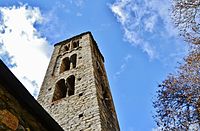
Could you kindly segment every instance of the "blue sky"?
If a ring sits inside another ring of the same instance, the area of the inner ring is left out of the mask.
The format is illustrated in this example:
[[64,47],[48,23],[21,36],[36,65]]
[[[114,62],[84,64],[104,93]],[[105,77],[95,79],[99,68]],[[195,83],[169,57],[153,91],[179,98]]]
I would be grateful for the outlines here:
[[156,91],[158,83],[165,79],[168,74],[174,72],[177,66],[176,62],[181,60],[184,55],[187,51],[187,45],[178,37],[178,33],[171,23],[169,12],[170,4],[169,0],[103,0],[99,1],[85,0],[61,0],[51,1],[45,0],[41,1],[37,0],[9,0],[0,0],[0,57],[18,78],[34,96],[37,96],[43,78],[53,49],[53,44],[86,31],[91,31],[101,51],[105,58],[105,64],[120,125],[122,131],[153,131],[157,130],[152,117],[154,112],[152,105],[152,101]]

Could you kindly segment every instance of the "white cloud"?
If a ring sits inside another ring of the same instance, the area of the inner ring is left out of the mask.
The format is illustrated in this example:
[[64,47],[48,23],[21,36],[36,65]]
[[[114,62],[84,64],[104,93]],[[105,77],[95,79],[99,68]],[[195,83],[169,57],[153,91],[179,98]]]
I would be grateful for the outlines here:
[[83,6],[84,0],[74,0],[74,1],[76,5],[76,6],[80,7]]
[[128,18],[128,14],[123,10],[123,6],[124,8],[129,2],[129,0],[123,0],[123,2],[119,3],[118,2],[112,5],[111,10],[112,8],[112,10],[116,15],[120,23],[121,22],[123,26]]
[[157,22],[157,16],[155,15],[149,15],[151,14],[146,8],[148,7],[143,7],[138,5],[141,4],[137,2],[139,1],[133,0],[120,0],[111,5],[110,7],[113,13],[114,13],[118,20],[121,24],[123,28],[124,32],[125,39],[133,45],[138,46],[143,49],[143,51],[147,53],[150,57],[152,59],[158,57],[155,55],[154,57],[155,52],[149,43],[145,41],[144,40],[139,33],[143,29],[149,32],[153,32],[154,30],[155,23]]
[[149,57],[150,59],[161,58],[168,53],[168,54],[177,52],[176,51],[176,49],[172,49],[170,53],[169,49],[164,50],[163,48],[168,48],[173,47],[172,43],[173,44],[175,45],[177,41],[172,41],[171,45],[167,45],[167,41],[170,39],[171,40],[178,36],[178,33],[171,22],[169,8],[170,10],[170,1],[168,0],[162,0],[164,1],[156,0],[116,0],[116,2],[111,5],[110,4],[110,8],[120,23],[122,27],[124,34],[124,39],[130,43],[134,46],[141,48]]
[[154,47],[152,46],[147,42],[143,42],[142,47],[143,51],[147,53],[150,58],[150,60],[151,60],[158,57],[158,56],[157,52],[156,52]]
[[153,128],[152,131],[162,131],[162,128],[160,127],[156,127],[158,128]]
[[151,16],[144,21],[145,30],[152,33],[155,27],[154,28],[156,21],[157,23],[157,15],[152,15],[154,16]]
[[128,54],[128,55],[124,57],[124,59],[127,63],[128,61],[128,60],[132,58],[132,55]]
[[154,45],[150,45],[149,42],[145,41],[144,40],[140,38],[136,32],[127,30],[128,29],[124,29],[125,31],[125,39],[130,43],[135,46],[140,46],[145,53],[147,53],[150,58],[150,60],[151,60],[158,57],[158,55],[154,47],[152,46]]
[[138,36],[137,32],[131,31],[125,28],[124,27],[125,34],[124,32],[125,38],[128,42],[134,44],[132,45],[137,45],[142,42],[142,39]]
[[146,6],[152,10],[149,10],[155,12],[154,16],[155,15],[160,16],[158,17],[162,20],[164,27],[164,28],[166,32],[165,32],[168,36],[169,37],[176,37],[178,34],[178,30],[173,26],[170,14],[171,2],[170,0],[162,0],[164,1],[156,0],[145,0]]
[[118,71],[114,74],[114,78],[116,78],[120,76],[122,72],[123,73],[125,71],[127,64],[132,57],[132,55],[128,54],[124,57],[122,62],[123,62],[120,67],[119,71]]
[[6,57],[5,54],[7,54],[7,57],[11,57],[9,62],[13,63],[17,66],[12,67],[11,70],[30,92],[32,94],[36,95],[38,90],[41,85],[49,60],[49,55],[51,51],[51,47],[48,44],[46,38],[40,36],[40,34],[34,26],[36,24],[40,24],[43,22],[43,18],[39,9],[39,8],[27,6],[28,5],[23,5],[19,6],[5,7],[0,7],[1,19],[0,37],[0,41],[3,45],[0,48],[0,57]]

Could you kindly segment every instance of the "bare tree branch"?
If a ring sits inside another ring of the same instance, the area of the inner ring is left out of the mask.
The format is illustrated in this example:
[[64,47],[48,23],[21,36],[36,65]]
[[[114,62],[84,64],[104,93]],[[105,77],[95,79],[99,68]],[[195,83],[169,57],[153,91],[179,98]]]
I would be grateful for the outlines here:
[[171,13],[173,21],[175,25],[180,31],[180,35],[184,37],[184,39],[188,42],[196,45],[200,44],[200,0],[172,0],[172,13]]
[[184,63],[178,68],[178,72],[176,74],[172,74],[167,77],[167,79],[162,82],[159,86],[156,99],[153,104],[156,110],[155,120],[156,120],[158,126],[162,128],[162,130],[166,131],[170,130],[179,131],[188,131],[192,126],[196,126],[196,128],[200,129],[200,46],[195,46],[189,54],[184,60]]

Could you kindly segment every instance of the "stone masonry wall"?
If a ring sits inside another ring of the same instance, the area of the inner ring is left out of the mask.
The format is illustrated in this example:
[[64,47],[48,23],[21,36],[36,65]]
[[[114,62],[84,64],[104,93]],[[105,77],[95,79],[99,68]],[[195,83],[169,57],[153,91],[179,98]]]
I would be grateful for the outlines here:
[[115,110],[113,101],[112,96],[110,90],[109,83],[107,78],[106,71],[104,66],[104,62],[100,56],[99,52],[98,52],[96,47],[93,45],[96,45],[92,42],[96,42],[91,39],[92,47],[92,54],[94,73],[95,79],[95,83],[97,91],[98,104],[100,112],[101,123],[101,127],[102,131],[118,131],[120,130],[117,117]]
[[35,118],[34,116],[33,116],[21,106],[17,100],[5,89],[8,88],[3,86],[3,85],[0,85],[0,131],[15,131],[13,130],[21,131],[47,131]]
[[[56,45],[45,77],[38,97],[38,101],[50,114],[60,125],[64,130],[69,131],[89,131],[93,130],[100,131],[101,129],[100,112],[98,103],[96,86],[95,82],[95,78],[93,74],[94,72],[92,60],[91,46],[90,41],[90,34],[85,34],[85,35],[78,37],[79,41],[79,47],[68,51],[64,51],[64,45],[70,44],[71,40],[69,41],[65,41],[60,44]],[[55,83],[61,79],[65,79],[71,75],[75,75],[75,91],[74,95],[65,97],[59,100],[52,102],[53,97],[55,89]],[[59,72],[61,64],[61,62],[65,57],[69,57],[73,55],[73,54],[77,54],[77,59],[76,68],[66,71],[62,73]]]

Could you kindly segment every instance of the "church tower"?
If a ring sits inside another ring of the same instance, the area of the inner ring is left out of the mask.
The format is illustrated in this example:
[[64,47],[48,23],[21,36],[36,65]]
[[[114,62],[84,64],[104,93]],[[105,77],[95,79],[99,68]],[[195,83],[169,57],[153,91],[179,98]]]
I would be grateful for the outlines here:
[[120,131],[119,126],[114,106],[106,73],[104,65],[104,59],[91,33],[90,32],[86,32],[68,39],[56,44],[43,82],[38,98],[38,101],[49,113],[59,124],[65,131]]

